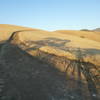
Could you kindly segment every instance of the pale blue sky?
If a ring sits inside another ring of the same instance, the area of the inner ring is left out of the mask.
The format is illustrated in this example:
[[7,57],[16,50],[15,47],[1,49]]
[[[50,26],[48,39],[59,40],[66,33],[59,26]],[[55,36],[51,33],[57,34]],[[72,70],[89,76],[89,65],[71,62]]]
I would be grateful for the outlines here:
[[100,27],[100,0],[0,0],[0,24],[11,24],[25,26],[30,27],[43,29],[48,30],[66,29],[82,29],[87,28],[91,29],[93,28]]

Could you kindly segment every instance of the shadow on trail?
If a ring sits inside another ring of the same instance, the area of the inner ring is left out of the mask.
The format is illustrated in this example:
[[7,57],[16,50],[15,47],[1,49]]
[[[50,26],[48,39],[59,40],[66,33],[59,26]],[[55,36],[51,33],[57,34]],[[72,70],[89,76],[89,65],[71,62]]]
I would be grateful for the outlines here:
[[[65,99],[72,100],[84,100],[84,98],[87,98],[87,100],[99,100],[97,96],[94,96],[98,94],[96,88],[95,83],[95,79],[92,75],[90,71],[90,67],[91,68],[97,69],[96,68],[93,64],[83,62],[79,60],[80,61],[71,61],[71,59],[69,64],[66,64],[65,62],[66,68],[65,73],[63,74],[55,68],[55,66],[49,64],[49,62],[46,63],[42,62],[26,53],[27,52],[22,50],[17,46],[9,43],[13,40],[14,35],[23,31],[17,31],[15,32],[14,32],[6,43],[7,43],[3,49],[4,50],[5,50],[3,55],[0,58],[0,59],[4,60],[5,64],[1,62],[0,61],[0,65],[2,65],[4,69],[3,68],[4,73],[1,76],[8,80],[5,88],[4,89],[3,95],[5,95],[6,100],[10,98],[10,99],[14,99],[19,98],[16,100],[28,100],[26,99],[33,100],[52,100],[50,99],[59,100],[67,100]],[[67,43],[71,41],[69,40],[65,40],[51,37],[43,40],[37,41],[26,41],[29,47],[27,50],[34,50],[35,48],[39,48],[43,46],[51,46],[55,47],[62,48],[67,51],[68,49],[66,46]],[[87,82],[87,84],[83,83],[82,80],[82,76],[83,74]],[[84,49],[88,51],[84,51],[85,53],[90,51],[92,49]],[[63,75],[67,74],[69,73],[71,74],[67,75],[68,77],[65,76]],[[33,44],[37,44],[36,45],[32,47]],[[77,76],[77,81],[76,79],[74,76]],[[100,51],[96,52],[99,53],[99,52]],[[47,56],[49,55],[47,54],[46,54]],[[53,57],[55,56],[50,56]],[[31,45],[31,49],[30,47]]]
[[[5,80],[4,87],[2,93],[1,100],[29,100],[53,100],[51,99],[58,100],[72,100],[74,97],[74,100],[83,100],[84,96],[80,96],[79,93],[80,90],[76,91],[73,87],[73,89],[69,87],[70,80],[66,80],[66,76],[55,68],[55,66],[43,62],[31,56],[27,53],[15,45],[9,43],[5,45],[2,50],[4,50],[3,53],[4,51],[3,55],[0,55],[0,60],[2,59],[3,63],[0,61],[0,64],[2,67],[3,72],[0,77],[1,77]],[[87,94],[84,92],[83,93],[85,96],[88,95],[88,98],[90,98],[89,94]],[[73,82],[72,87],[77,81],[77,80],[73,80]],[[82,87],[81,88],[83,88],[85,84],[82,83]],[[88,91],[86,87],[84,91],[87,91]]]
[[[57,38],[51,37],[47,38],[42,39],[44,40],[32,41],[25,41],[25,43],[27,43],[29,47],[27,50],[31,50],[35,48],[36,47],[36,48],[40,48],[44,46],[50,46],[64,51],[68,51],[75,54],[79,53],[79,48],[74,48],[70,47],[70,49],[67,45],[67,43],[72,42],[70,40]],[[100,55],[100,50],[98,49],[91,48],[87,48],[83,49],[85,48],[80,48],[82,58],[83,57],[89,56],[93,55],[91,56],[96,55]],[[35,44],[35,47],[34,46],[32,47],[33,44]]]
[[[98,100],[98,96],[97,98],[98,92],[96,87],[97,83],[98,85],[100,81],[99,82],[98,76],[99,76],[100,76],[100,73],[98,72],[99,73],[97,77],[96,75],[95,77],[96,70],[97,71],[100,71],[98,70],[99,66],[96,66],[90,63],[85,62],[80,58],[86,56],[87,56],[100,54],[100,50],[94,49],[80,49],[80,51],[82,51],[81,57],[80,57],[78,61],[70,61],[70,64],[69,65],[67,64],[65,72],[67,73],[70,72],[70,76],[69,77],[68,75],[69,79],[73,77],[74,80],[76,78],[73,76],[77,76],[77,78],[78,82],[76,83],[77,91],[79,90],[79,92],[80,90],[79,95],[82,95],[83,94],[82,85],[80,84],[82,80],[82,75],[84,76],[87,83],[87,86],[91,96],[91,100],[96,100],[94,99]],[[34,41],[27,41],[24,43],[28,44],[29,47],[27,47],[26,51],[34,50],[36,48],[40,48],[44,46],[50,46],[58,48],[65,48],[63,49],[64,51],[66,47],[66,52],[67,50],[71,52],[73,51],[76,53],[80,53],[79,50],[79,48],[75,48],[77,49],[74,51],[73,47],[72,50],[69,50],[68,46],[67,48],[66,46],[68,42],[69,44],[70,40],[66,40],[55,38],[49,37],[51,38],[45,38],[44,40]],[[74,81],[69,81],[68,85],[69,84],[74,84]],[[95,70],[95,73],[92,73],[91,71],[92,69]],[[33,44],[37,44],[36,45],[32,47]],[[42,55],[41,53],[40,57]],[[71,82],[73,83],[70,83]]]

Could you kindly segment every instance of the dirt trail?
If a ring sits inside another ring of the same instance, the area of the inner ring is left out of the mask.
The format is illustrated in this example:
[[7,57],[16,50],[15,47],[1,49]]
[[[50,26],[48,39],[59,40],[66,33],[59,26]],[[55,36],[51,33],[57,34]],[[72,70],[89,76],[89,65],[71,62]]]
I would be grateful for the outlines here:
[[[52,58],[55,59],[59,62],[59,61],[63,61],[62,58],[56,57],[55,55],[51,55],[43,53],[44,52],[39,51],[36,58],[34,57],[33,57],[21,49],[16,45],[10,43],[12,40],[15,34],[16,34],[22,31],[18,31],[14,32],[6,43],[0,46],[0,75],[1,83],[3,83],[3,85],[1,85],[1,96],[1,100],[44,100],[99,100],[98,94],[93,80],[91,76],[88,67],[89,69],[90,64],[81,62],[79,61],[68,61],[64,59],[66,67],[65,68],[65,72],[62,72],[57,69],[57,66],[51,62],[50,64],[50,60]],[[87,83],[82,82],[80,79],[82,77],[79,77],[82,69],[83,72],[82,72],[86,78]],[[77,69],[77,75],[79,79],[77,81],[74,76],[76,75],[75,73]],[[70,72],[70,74],[66,74],[69,72]],[[48,60],[43,60],[46,59],[47,59],[48,58]],[[47,57],[52,57],[50,58]],[[68,75],[67,77],[65,76]],[[4,88],[2,88],[3,87],[4,85]]]

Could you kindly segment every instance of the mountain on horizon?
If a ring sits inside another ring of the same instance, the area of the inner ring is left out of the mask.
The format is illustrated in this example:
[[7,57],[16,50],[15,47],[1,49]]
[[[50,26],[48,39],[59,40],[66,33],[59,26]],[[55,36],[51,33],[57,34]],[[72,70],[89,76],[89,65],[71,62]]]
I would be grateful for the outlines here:
[[100,28],[97,28],[92,31],[95,31],[100,32]]
[[100,32],[100,28],[96,28],[92,30],[86,29],[81,29],[81,31],[93,31]]

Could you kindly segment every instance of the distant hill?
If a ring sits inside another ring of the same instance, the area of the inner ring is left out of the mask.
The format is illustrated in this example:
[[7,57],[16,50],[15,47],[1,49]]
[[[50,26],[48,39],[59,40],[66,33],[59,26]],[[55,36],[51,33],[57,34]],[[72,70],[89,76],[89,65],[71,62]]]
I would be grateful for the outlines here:
[[100,28],[97,28],[92,31],[95,31],[100,32]]
[[92,30],[86,29],[82,29],[79,31],[91,31],[89,32],[93,31],[100,32],[100,28],[97,28]]

